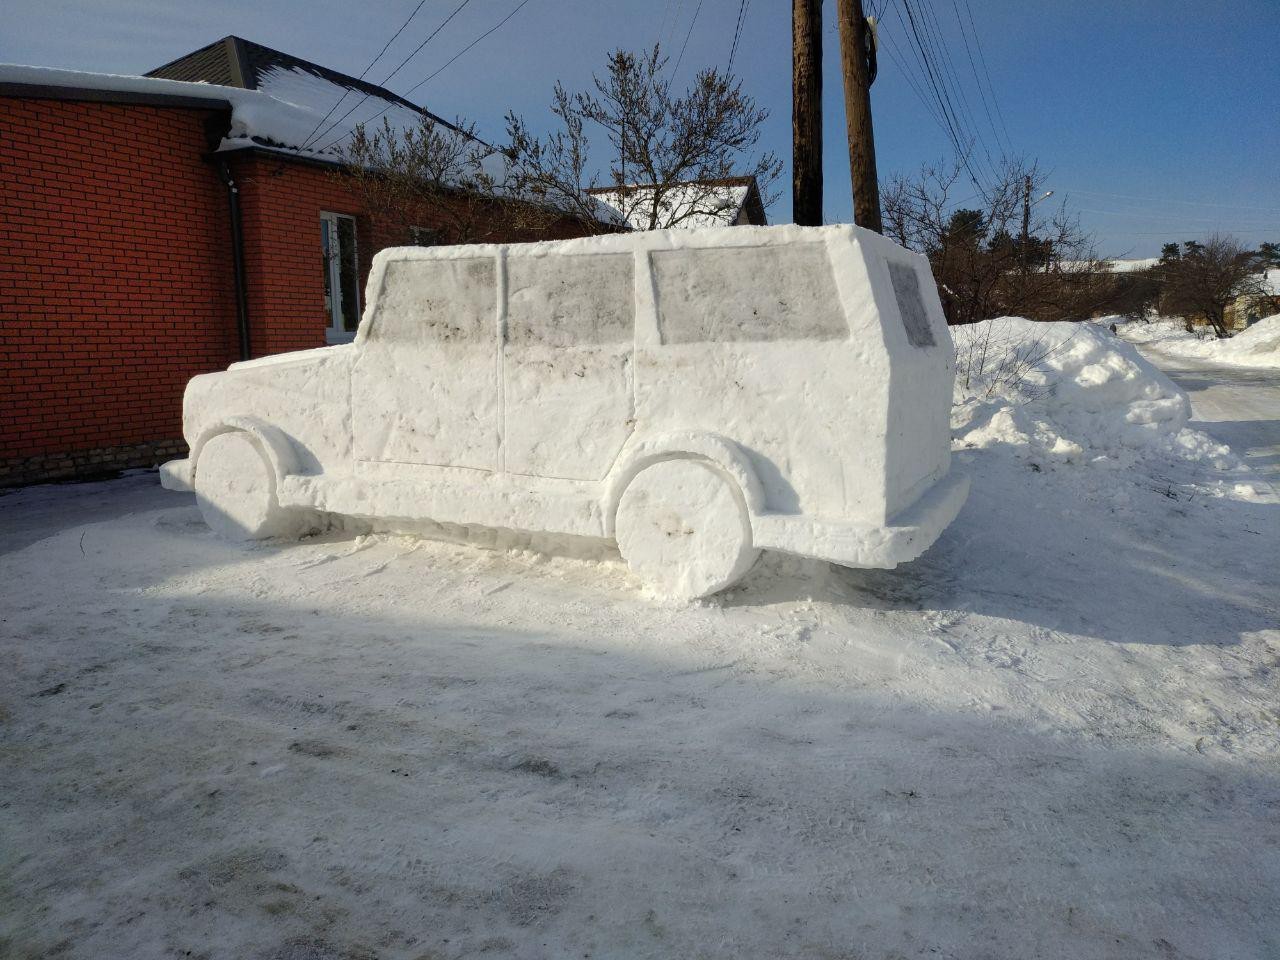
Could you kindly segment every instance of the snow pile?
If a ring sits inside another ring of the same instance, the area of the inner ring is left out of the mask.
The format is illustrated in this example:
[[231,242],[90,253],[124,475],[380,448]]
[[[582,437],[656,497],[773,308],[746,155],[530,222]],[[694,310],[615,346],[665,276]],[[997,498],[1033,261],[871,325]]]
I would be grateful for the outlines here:
[[1212,349],[1213,359],[1245,365],[1275,367],[1280,367],[1280,313],[1263,319],[1226,341],[1218,341],[1207,345]]
[[1152,347],[1171,356],[1227,365],[1266,368],[1280,368],[1280,313],[1261,320],[1226,340],[1217,339],[1209,330],[1203,334],[1187,332],[1183,320],[1175,318],[1162,318],[1149,322],[1130,322],[1117,327],[1119,335],[1129,342]]
[[1012,447],[1019,457],[1047,463],[1127,467],[1149,457],[1200,461],[1220,470],[1239,468],[1229,449],[1187,425],[1191,409],[1186,395],[1132,346],[1110,335],[1106,328],[1095,324],[1039,323],[1016,317],[1004,317],[952,330],[958,356],[952,431],[962,448]]

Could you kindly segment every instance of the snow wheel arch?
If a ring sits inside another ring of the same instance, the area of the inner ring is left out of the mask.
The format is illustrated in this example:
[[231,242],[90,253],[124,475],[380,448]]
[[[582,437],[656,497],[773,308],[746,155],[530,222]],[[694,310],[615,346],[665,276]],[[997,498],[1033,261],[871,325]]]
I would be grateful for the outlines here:
[[203,446],[195,469],[194,486],[198,506],[207,525],[221,537],[234,541],[258,540],[273,537],[297,537],[307,528],[307,519],[303,512],[282,508],[277,498],[275,472],[256,440],[244,431],[232,431],[213,436]]
[[734,584],[749,571],[761,552],[753,545],[750,518],[740,489],[726,473],[703,459],[678,458],[659,461],[642,469],[627,486],[619,500],[615,521],[615,535],[622,558],[656,592],[676,599],[694,599],[707,596]]

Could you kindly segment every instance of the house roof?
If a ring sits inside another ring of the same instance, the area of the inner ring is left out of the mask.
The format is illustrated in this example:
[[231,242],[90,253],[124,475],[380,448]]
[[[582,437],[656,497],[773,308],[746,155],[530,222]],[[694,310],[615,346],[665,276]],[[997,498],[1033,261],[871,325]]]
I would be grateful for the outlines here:
[[[743,224],[752,225],[767,225],[767,219],[755,176],[740,176],[727,178],[680,182],[669,185],[660,201],[659,215],[663,222],[682,229]],[[634,229],[646,229],[649,223],[648,208],[656,188],[652,185],[625,185],[589,189],[588,193],[614,211]]]
[[[358,122],[380,123],[383,116],[388,116],[394,126],[406,119],[405,113],[428,118],[455,130],[456,126],[428,110],[385,88],[238,36],[230,35],[147,72],[144,76],[191,82],[201,82],[264,92],[279,99],[318,111],[317,121],[332,109],[332,113],[318,132],[337,119],[338,125],[333,132],[316,138],[321,146],[350,129]],[[342,121],[338,119],[350,109],[352,113]]]
[[[459,128],[391,91],[233,35],[208,45],[141,76],[105,74],[0,63],[0,96],[35,97],[102,102],[230,109],[230,118],[217,151],[259,148],[331,163],[344,160],[343,145],[359,123],[381,126],[384,117],[396,131],[416,127],[426,118],[455,130]],[[483,141],[476,141],[488,150],[485,164],[498,179],[505,175],[505,159]]]

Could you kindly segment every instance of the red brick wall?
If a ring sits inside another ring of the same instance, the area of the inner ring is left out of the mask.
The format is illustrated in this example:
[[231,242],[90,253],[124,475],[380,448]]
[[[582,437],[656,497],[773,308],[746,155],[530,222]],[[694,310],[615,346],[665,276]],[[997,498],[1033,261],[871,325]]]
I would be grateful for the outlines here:
[[0,484],[146,463],[181,448],[181,394],[191,375],[225,366],[237,356],[227,197],[212,167],[204,161],[207,110],[0,98]]

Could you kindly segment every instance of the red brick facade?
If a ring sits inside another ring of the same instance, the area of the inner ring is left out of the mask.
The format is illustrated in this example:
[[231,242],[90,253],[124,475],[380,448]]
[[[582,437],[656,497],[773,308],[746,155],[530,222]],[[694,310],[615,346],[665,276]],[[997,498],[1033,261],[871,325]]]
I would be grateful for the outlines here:
[[224,366],[235,358],[236,340],[226,194],[202,156],[208,150],[203,123],[215,111],[0,97],[0,484],[140,464],[180,448],[180,399],[185,382],[196,373]]
[[[206,125],[219,119],[218,109],[0,96],[0,479],[0,486],[153,464],[183,451],[180,402],[186,382],[197,373],[220,369],[239,357],[228,192],[209,153]],[[250,336],[253,355],[323,346],[329,321],[324,304],[320,226],[321,211],[355,216],[362,290],[375,251],[408,242],[408,224],[377,223],[364,212],[356,192],[329,168],[262,151],[246,151],[226,158],[240,195]],[[540,236],[572,236],[583,232],[568,221]],[[423,216],[413,226],[439,227]],[[493,240],[527,239],[494,235]]]

